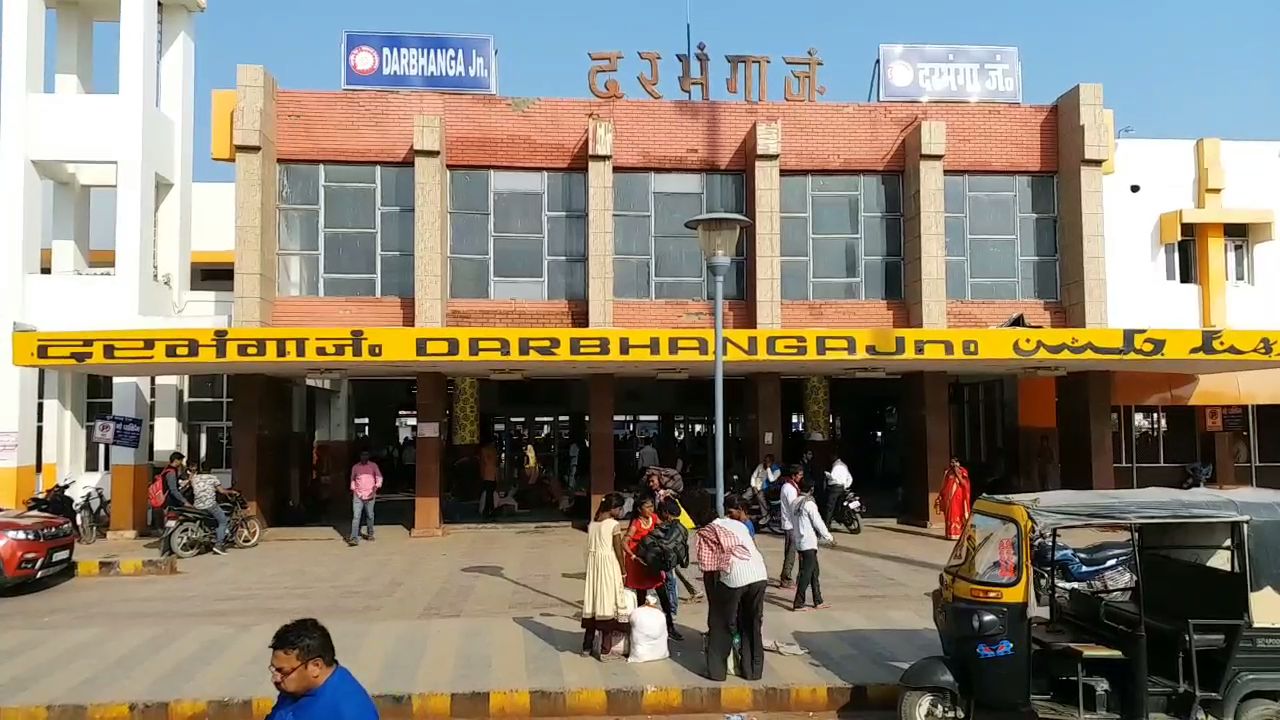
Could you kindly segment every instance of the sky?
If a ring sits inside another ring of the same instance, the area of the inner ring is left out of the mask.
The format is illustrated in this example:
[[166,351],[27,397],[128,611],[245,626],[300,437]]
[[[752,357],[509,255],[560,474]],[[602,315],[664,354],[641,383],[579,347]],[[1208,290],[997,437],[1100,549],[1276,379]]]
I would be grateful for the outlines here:
[[[724,98],[725,54],[772,55],[771,97],[781,97],[782,55],[802,55],[812,46],[826,63],[819,71],[827,102],[865,102],[878,44],[900,43],[1015,45],[1021,50],[1025,103],[1049,103],[1078,82],[1102,83],[1106,105],[1116,111],[1116,128],[1132,127],[1132,137],[1221,137],[1225,139],[1280,139],[1280,55],[1275,40],[1280,21],[1278,0],[1058,0],[1054,2],[1020,0],[879,2],[863,0],[690,0],[693,43],[705,42],[712,57],[713,97]],[[338,89],[342,64],[342,30],[478,33],[496,37],[501,95],[519,97],[587,97],[588,52],[618,50],[625,54],[619,78],[629,97],[642,92],[633,78],[642,68],[635,52],[649,49],[662,53],[662,86],[668,97],[678,96],[676,53],[685,51],[686,0],[645,0],[636,4],[601,0],[452,0],[370,0],[360,3],[337,0],[208,0],[208,10],[197,20],[196,180],[232,180],[232,166],[209,160],[209,94],[216,88],[234,88],[236,64],[264,64],[284,89]],[[102,91],[113,91],[116,39],[108,26],[98,33],[95,51]]]

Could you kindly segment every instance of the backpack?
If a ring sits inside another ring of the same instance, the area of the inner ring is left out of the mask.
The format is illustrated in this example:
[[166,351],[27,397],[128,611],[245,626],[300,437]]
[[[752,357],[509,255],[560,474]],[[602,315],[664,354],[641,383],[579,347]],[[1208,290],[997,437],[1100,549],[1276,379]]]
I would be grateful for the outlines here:
[[637,556],[651,569],[668,572],[677,567],[688,567],[688,546],[687,533],[679,522],[662,523],[642,540],[637,549]]
[[165,505],[166,496],[165,481],[163,473],[156,475],[152,482],[148,487],[147,496],[150,507],[154,509],[159,509]]

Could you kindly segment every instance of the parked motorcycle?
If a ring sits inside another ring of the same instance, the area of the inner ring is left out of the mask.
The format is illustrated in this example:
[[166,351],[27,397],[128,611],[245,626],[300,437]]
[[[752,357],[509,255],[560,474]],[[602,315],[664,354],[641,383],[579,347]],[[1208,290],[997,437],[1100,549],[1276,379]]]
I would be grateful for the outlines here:
[[75,504],[67,493],[71,483],[70,477],[62,482],[55,485],[42,493],[27,499],[25,505],[28,511],[40,512],[60,516],[72,522],[74,527],[77,523]]
[[[191,507],[184,506],[171,508],[166,511],[165,529],[161,539],[162,555],[165,549],[182,559],[193,557],[203,551],[212,549],[216,539],[217,522],[212,514]],[[260,520],[254,515],[248,513],[248,502],[238,493],[233,493],[230,500],[218,503],[228,518],[228,537],[237,548],[248,548],[256,546],[261,538],[262,528]]]
[[1184,469],[1187,477],[1182,484],[1182,489],[1202,488],[1212,478],[1213,472],[1213,465],[1210,463],[1194,463],[1186,465]]
[[851,490],[847,490],[839,499],[834,509],[832,520],[846,527],[851,534],[860,534],[862,530],[862,519],[865,508],[859,497]]
[[1075,588],[1096,594],[1101,593],[1105,599],[1125,600],[1136,579],[1132,569],[1133,556],[1132,545],[1128,541],[1101,543],[1078,550],[1064,544],[1059,537],[1056,548],[1047,536],[1033,539],[1033,564],[1036,594],[1041,603],[1047,603],[1051,583],[1059,593]]

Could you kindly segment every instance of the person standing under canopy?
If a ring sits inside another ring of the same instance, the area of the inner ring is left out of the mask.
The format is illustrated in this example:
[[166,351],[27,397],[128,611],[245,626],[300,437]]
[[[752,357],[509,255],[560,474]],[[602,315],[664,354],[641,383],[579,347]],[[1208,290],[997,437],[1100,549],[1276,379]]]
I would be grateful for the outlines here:
[[970,501],[971,485],[968,472],[960,463],[958,458],[952,457],[945,473],[940,493],[935,502],[935,508],[944,515],[947,540],[958,540],[969,517],[971,505]]

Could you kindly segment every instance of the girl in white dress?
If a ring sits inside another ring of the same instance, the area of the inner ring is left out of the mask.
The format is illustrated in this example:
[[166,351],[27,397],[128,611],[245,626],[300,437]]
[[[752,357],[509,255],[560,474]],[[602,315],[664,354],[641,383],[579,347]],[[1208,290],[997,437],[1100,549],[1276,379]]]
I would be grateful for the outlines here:
[[584,630],[582,655],[592,655],[598,633],[600,637],[600,660],[618,659],[621,655],[611,651],[629,632],[629,616],[634,607],[634,592],[626,589],[624,585],[622,556],[625,527],[618,520],[623,515],[624,497],[617,492],[607,494],[602,500],[588,531],[584,596],[581,624]]

